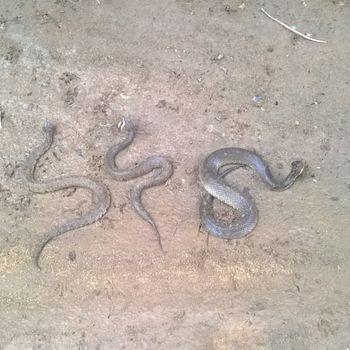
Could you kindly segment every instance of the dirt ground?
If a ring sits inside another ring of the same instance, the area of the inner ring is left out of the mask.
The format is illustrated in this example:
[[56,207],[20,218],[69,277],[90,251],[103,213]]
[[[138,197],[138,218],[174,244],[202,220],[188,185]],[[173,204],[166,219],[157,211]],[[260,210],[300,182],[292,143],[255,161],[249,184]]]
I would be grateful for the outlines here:
[[[96,350],[117,349],[350,349],[350,220],[349,87],[350,77],[349,2],[318,0],[293,1],[179,0],[0,0],[0,106],[1,110],[0,149],[0,221],[0,349],[92,349]],[[305,159],[309,167],[307,174],[286,192],[272,193],[249,171],[240,171],[229,179],[249,188],[259,208],[260,218],[257,228],[245,239],[226,242],[198,232],[200,194],[197,179],[198,165],[210,151],[231,145],[257,150],[280,176],[287,173],[292,159]],[[32,267],[31,251],[42,235],[52,226],[83,214],[91,205],[89,194],[83,190],[36,194],[30,193],[21,175],[21,165],[31,150],[42,142],[41,125],[45,117],[57,124],[58,132],[53,146],[40,162],[36,175],[41,178],[66,174],[86,175],[107,183],[112,193],[112,207],[100,222],[65,234],[48,244],[41,258],[42,272]],[[112,180],[104,169],[103,158],[108,146],[122,139],[116,125],[122,115],[130,115],[139,126],[136,141],[119,158],[121,167],[131,165],[152,154],[163,154],[174,159],[175,172],[168,184],[145,191],[144,202],[158,224],[166,253],[161,254],[151,228],[137,216],[130,205],[129,190],[137,180],[123,183]],[[259,10],[263,6],[270,14],[328,43],[315,43],[297,36],[271,20]]]

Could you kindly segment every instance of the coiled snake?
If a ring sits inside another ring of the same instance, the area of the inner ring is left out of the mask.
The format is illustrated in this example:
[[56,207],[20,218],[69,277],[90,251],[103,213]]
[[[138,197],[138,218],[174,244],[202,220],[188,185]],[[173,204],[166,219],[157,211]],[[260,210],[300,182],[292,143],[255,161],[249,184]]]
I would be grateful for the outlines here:
[[48,242],[60,235],[67,232],[93,223],[105,215],[110,205],[110,194],[108,188],[103,184],[83,176],[63,176],[51,179],[36,180],[34,176],[36,165],[41,156],[49,149],[52,144],[55,132],[55,126],[46,121],[44,121],[42,128],[45,138],[45,142],[33,150],[28,157],[23,166],[23,172],[24,178],[30,190],[37,193],[47,193],[69,188],[82,188],[87,189],[92,192],[95,204],[94,208],[81,216],[68,222],[54,227],[45,234],[35,248],[33,254],[34,263],[40,270],[39,260],[42,252]]
[[[245,149],[237,148],[224,148],[213,152],[208,156],[200,167],[199,172],[199,178],[202,185],[206,192],[202,196],[200,207],[201,224],[207,232],[217,237],[224,239],[231,239],[244,237],[254,229],[258,221],[258,210],[255,204],[245,192],[241,192],[227,183],[224,179],[225,175],[236,168],[243,166],[248,166],[258,173],[261,179],[271,190],[278,191],[282,191],[288,189],[302,173],[305,167],[305,163],[299,160],[292,162],[290,173],[281,181],[276,180],[272,175],[269,169],[260,156],[255,153]],[[231,224],[227,225],[220,223],[215,219],[213,211],[213,202],[214,198],[234,208],[238,211],[238,216]],[[221,171],[226,168],[224,172]]]

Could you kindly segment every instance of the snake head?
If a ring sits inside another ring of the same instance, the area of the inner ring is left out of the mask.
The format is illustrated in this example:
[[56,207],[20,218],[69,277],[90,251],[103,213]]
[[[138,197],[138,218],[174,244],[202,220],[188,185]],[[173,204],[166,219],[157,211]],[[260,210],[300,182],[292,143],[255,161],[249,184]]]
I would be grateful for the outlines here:
[[46,133],[54,131],[55,127],[53,123],[52,125],[48,120],[49,119],[45,119],[42,124],[42,129],[44,133]]
[[117,126],[119,130],[123,130],[126,124],[126,122],[125,117],[121,117],[123,118],[118,122]]
[[299,177],[303,172],[305,169],[306,165],[305,161],[301,160],[296,160],[291,163],[291,170],[290,174],[295,178]]
[[134,131],[135,129],[135,127],[133,123],[129,117],[127,116],[123,116],[121,120],[118,122],[117,126],[120,131],[123,131],[121,130],[125,129],[129,132],[130,131]]

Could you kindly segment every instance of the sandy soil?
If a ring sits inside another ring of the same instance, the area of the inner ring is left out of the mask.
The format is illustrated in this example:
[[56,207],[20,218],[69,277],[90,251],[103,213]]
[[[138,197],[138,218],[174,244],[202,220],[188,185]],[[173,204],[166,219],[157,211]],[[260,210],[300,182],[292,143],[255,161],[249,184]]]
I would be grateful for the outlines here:
[[[349,2],[323,0],[247,2],[231,0],[173,0],[169,1],[111,0],[0,0],[0,101],[2,125],[0,132],[0,221],[0,349],[22,349],[337,349],[344,350],[350,347],[350,245],[349,230],[350,158],[349,149],[350,41]],[[260,210],[259,226],[245,239],[229,242],[209,238],[199,231],[197,170],[199,162],[212,150],[229,146],[239,146],[258,151],[280,175],[286,174],[293,159],[304,158],[309,166],[308,174],[286,192],[271,193],[248,171],[241,171],[233,181],[248,187]],[[83,214],[92,202],[87,192],[81,190],[39,195],[28,190],[21,176],[21,167],[27,154],[42,141],[40,126],[45,117],[56,123],[58,130],[54,145],[41,160],[37,177],[51,177],[64,174],[88,175],[109,185],[113,198],[110,210],[100,222],[63,235],[48,245],[42,255],[42,273],[34,269],[30,258],[32,249],[40,237],[53,225]],[[110,179],[102,165],[107,147],[121,139],[116,126],[121,115],[131,115],[140,128],[135,142],[120,158],[120,165],[127,166],[155,153],[167,155],[174,160],[175,172],[168,185],[148,190],[144,197],[145,204],[159,225],[166,254],[160,253],[151,228],[136,215],[129,202],[129,191],[134,182],[120,183]],[[275,16],[328,43],[318,44],[305,40],[284,29],[260,12],[261,6]],[[258,105],[252,101],[254,95],[263,97]]]

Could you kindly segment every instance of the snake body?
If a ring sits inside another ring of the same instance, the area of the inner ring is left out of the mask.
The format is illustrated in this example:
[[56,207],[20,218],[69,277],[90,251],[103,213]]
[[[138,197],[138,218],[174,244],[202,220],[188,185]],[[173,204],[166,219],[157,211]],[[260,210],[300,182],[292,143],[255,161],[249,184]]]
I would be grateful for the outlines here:
[[67,232],[93,223],[105,215],[110,205],[110,194],[108,188],[103,184],[83,176],[63,176],[51,179],[36,180],[34,175],[37,162],[41,157],[51,147],[55,132],[55,126],[45,121],[42,127],[43,132],[45,137],[45,141],[31,152],[23,166],[23,172],[24,178],[30,190],[36,193],[47,193],[69,188],[83,188],[92,191],[95,207],[80,217],[63,224],[56,226],[49,230],[36,246],[33,253],[34,264],[40,269],[39,260],[42,252],[48,242],[60,235]]
[[135,127],[131,120],[125,117],[123,121],[125,124],[121,127],[126,129],[127,135],[123,141],[110,147],[107,152],[105,158],[105,165],[108,172],[116,181],[128,181],[145,175],[157,169],[153,177],[149,177],[142,180],[131,189],[131,202],[135,210],[141,218],[150,224],[154,229],[160,249],[163,250],[160,233],[155,222],[149,212],[144,207],[142,203],[142,192],[146,189],[164,184],[173,174],[173,166],[171,161],[164,156],[154,155],[147,158],[131,169],[120,169],[116,164],[116,156],[130,145],[133,141],[135,137]]
[[[255,204],[246,192],[242,192],[227,183],[224,179],[225,175],[236,168],[243,166],[248,166],[258,173],[261,179],[271,190],[278,191],[282,191],[288,189],[295,181],[299,175],[303,172],[306,164],[302,161],[293,161],[291,165],[291,171],[281,182],[273,177],[268,167],[260,156],[253,152],[245,149],[237,148],[224,148],[213,152],[208,156],[200,167],[199,172],[199,178],[203,187],[206,192],[202,195],[202,200],[200,206],[200,211],[201,223],[205,230],[213,235],[223,239],[231,239],[244,237],[254,229],[258,221],[258,210]],[[236,209],[238,213],[236,220],[229,225],[225,225],[219,222],[214,218],[213,207],[214,198]],[[226,168],[226,171],[221,171]]]

